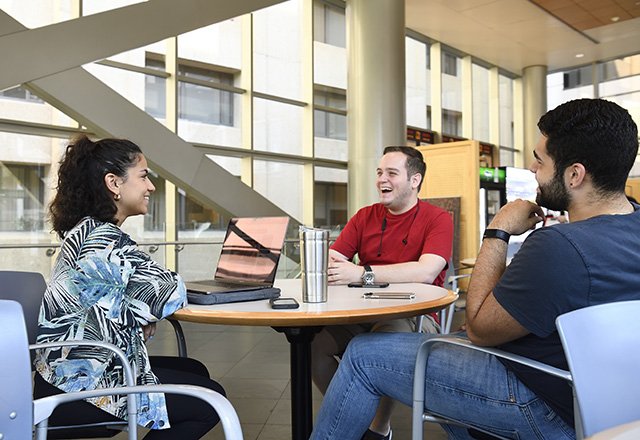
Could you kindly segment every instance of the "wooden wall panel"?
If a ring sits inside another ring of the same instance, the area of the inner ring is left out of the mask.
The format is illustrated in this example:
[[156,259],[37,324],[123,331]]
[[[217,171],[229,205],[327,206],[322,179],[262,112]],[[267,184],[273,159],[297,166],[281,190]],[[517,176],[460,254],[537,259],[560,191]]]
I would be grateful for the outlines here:
[[460,258],[476,258],[479,247],[479,176],[478,172],[479,154],[479,141],[463,141],[421,146],[417,147],[422,153],[427,166],[426,176],[419,195],[420,198],[460,197],[461,201],[460,216]]
[[626,183],[625,193],[629,196],[633,197],[636,201],[640,202],[640,179],[628,179]]

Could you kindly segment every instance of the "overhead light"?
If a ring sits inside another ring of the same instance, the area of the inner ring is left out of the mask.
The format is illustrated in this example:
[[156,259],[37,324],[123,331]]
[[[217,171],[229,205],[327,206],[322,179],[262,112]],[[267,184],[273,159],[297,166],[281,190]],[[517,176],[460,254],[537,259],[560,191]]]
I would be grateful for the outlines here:
[[584,57],[584,54],[583,53],[579,53],[575,55],[576,58],[580,58]]
[[611,17],[611,21],[614,22],[616,22],[620,20],[620,17],[618,16],[613,16],[615,17]]

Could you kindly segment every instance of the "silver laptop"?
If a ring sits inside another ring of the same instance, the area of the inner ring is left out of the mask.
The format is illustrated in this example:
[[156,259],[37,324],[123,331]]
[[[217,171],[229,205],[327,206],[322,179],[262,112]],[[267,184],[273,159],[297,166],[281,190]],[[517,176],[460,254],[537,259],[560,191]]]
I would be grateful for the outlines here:
[[269,288],[273,286],[289,220],[289,217],[261,217],[259,218],[234,218],[229,221],[214,279],[186,282],[187,292],[205,294],[243,291]]

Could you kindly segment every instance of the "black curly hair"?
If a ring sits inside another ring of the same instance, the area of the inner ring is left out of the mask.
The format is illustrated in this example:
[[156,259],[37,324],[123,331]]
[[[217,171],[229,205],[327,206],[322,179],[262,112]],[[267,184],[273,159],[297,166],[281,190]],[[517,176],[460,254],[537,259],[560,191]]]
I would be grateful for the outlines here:
[[547,137],[547,152],[554,162],[556,175],[562,176],[567,167],[574,163],[581,163],[591,176],[594,185],[602,194],[624,192],[626,180],[636,158],[638,149],[638,129],[627,110],[613,102],[602,99],[578,99],[564,103],[542,116],[538,123],[541,133]]
[[111,173],[126,179],[129,168],[136,164],[140,159],[142,152],[138,146],[132,142],[124,139],[116,139],[110,138],[94,141],[90,140],[87,136],[82,135],[72,140],[67,147],[65,154],[60,163],[58,174],[57,192],[49,207],[49,213],[52,224],[52,228],[61,238],[79,222],[83,217],[90,216],[100,221],[117,223],[116,216],[117,210],[112,193],[108,189],[104,180],[105,175]]

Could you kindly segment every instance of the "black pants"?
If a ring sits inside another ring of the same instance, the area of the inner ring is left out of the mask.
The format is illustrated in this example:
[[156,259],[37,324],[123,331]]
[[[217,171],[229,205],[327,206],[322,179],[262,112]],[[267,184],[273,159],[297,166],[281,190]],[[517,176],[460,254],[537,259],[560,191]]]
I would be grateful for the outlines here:
[[[168,439],[192,440],[200,439],[219,422],[219,417],[212,407],[200,399],[188,396],[172,394],[165,394],[168,414],[171,428],[160,430],[151,430],[143,439],[148,440],[161,440]],[[211,389],[225,395],[223,388],[216,382],[210,379],[208,370],[200,361],[189,358],[150,356],[151,367],[161,384],[184,384],[200,386]],[[55,410],[49,420],[49,426],[65,426],[80,423],[92,423],[108,421],[121,421],[114,416],[85,401],[78,401],[62,405]],[[36,373],[34,397],[39,398],[63,392],[45,381],[40,375]],[[85,438],[94,431],[79,429],[74,432],[66,430],[62,432],[51,431],[47,438]],[[107,436],[104,429],[100,428],[94,435]]]

